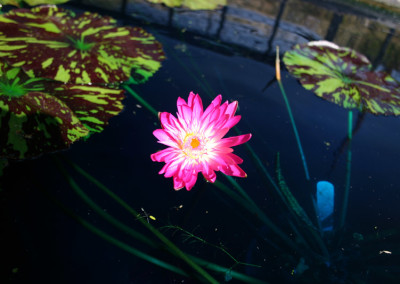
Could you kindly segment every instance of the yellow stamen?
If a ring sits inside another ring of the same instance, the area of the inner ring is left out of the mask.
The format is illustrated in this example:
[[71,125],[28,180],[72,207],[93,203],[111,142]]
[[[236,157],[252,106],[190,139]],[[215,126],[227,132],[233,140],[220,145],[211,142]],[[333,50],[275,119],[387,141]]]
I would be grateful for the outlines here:
[[190,144],[193,149],[197,148],[200,144],[199,140],[195,138],[192,139]]

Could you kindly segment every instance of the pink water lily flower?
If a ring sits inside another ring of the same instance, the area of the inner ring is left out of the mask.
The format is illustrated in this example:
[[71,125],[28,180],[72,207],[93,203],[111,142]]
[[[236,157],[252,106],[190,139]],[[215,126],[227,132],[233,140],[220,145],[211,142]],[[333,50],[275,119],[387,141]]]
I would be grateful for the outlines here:
[[177,117],[167,112],[159,113],[162,129],[158,129],[153,132],[154,136],[159,140],[158,142],[170,147],[150,155],[152,160],[166,163],[159,173],[167,177],[173,177],[174,189],[178,190],[184,187],[189,191],[193,187],[197,179],[198,174],[200,171],[208,182],[215,182],[216,178],[216,171],[220,171],[227,175],[241,177],[247,177],[246,173],[237,165],[244,161],[233,153],[232,147],[246,142],[251,138],[251,134],[246,134],[227,138],[223,138],[231,128],[240,121],[241,116],[235,114],[238,104],[237,100],[231,103],[226,102],[221,104],[222,96],[218,95],[207,108],[203,111],[202,101],[199,95],[192,92],[189,95],[188,102],[179,97],[177,101],[177,106],[178,110]]

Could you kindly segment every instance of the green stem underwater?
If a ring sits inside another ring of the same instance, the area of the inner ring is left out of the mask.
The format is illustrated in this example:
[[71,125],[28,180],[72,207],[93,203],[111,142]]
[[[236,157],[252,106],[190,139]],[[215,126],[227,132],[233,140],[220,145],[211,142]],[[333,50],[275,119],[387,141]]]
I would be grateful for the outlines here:
[[278,227],[265,215],[265,213],[256,206],[253,206],[254,202],[250,202],[246,199],[234,192],[227,186],[221,182],[220,183],[217,179],[214,183],[215,186],[228,195],[234,200],[241,205],[252,214],[256,217],[268,227],[277,235],[278,235],[283,242],[290,247],[298,251],[301,251],[301,248],[294,242]]
[[338,229],[341,231],[344,229],[346,216],[347,215],[348,201],[350,188],[351,172],[352,155],[351,151],[352,135],[352,128],[353,114],[352,110],[349,110],[348,117],[348,141],[349,141],[348,145],[347,154],[346,173],[345,190],[344,192],[342,206],[340,216]]
[[303,150],[300,139],[299,135],[295,122],[288,99],[281,80],[280,68],[279,53],[279,47],[277,47],[276,60],[276,78],[280,88],[282,95],[284,99],[289,116],[294,133],[296,139],[300,154],[304,169],[306,178],[306,180],[310,180],[308,169],[305,156]]
[[[214,278],[198,265],[194,262],[172,242],[154,227],[149,223],[141,218],[137,219],[140,222],[158,238],[168,249],[173,254],[181,259],[185,262],[205,280],[209,283],[219,283]],[[96,186],[102,190],[115,200],[131,213],[135,218],[140,214],[132,208],[105,186],[92,176],[91,175],[75,165],[74,168],[79,168],[79,172],[85,177],[89,180],[93,182]],[[73,189],[78,190],[78,194],[80,189],[64,170],[64,173]],[[80,197],[87,201],[85,195],[79,194]],[[69,163],[73,165],[73,163]]]
[[[87,229],[101,238],[112,244],[133,255],[163,268],[184,276],[189,277],[187,273],[180,268],[163,261],[145,253],[111,236],[85,220],[74,213],[69,209],[64,206],[61,202],[57,200],[46,191],[46,195],[52,200],[68,215]],[[118,221],[106,213],[84,193],[64,168],[59,160],[55,159],[56,164],[62,174],[67,180],[73,190],[91,207],[105,219],[109,222],[130,235],[137,238],[137,235],[141,235]],[[138,237],[138,239],[146,243],[152,247],[160,247],[157,245],[147,238]],[[132,235],[131,232],[135,232]]]
[[146,108],[152,113],[158,117],[158,111],[155,109],[145,100],[134,91],[126,84],[122,84],[123,88],[132,96],[137,100]]

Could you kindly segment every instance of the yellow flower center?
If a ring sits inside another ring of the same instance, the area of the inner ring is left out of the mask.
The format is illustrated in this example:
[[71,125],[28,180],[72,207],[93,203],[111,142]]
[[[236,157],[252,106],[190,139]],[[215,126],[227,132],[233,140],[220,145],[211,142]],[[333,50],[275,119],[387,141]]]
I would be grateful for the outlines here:
[[201,158],[202,155],[206,153],[205,140],[203,138],[196,135],[192,133],[188,134],[187,134],[183,141],[182,145],[182,149],[185,155],[187,155],[189,158],[197,160],[197,159]]
[[196,148],[200,145],[200,141],[196,138],[193,138],[190,144],[194,150]]

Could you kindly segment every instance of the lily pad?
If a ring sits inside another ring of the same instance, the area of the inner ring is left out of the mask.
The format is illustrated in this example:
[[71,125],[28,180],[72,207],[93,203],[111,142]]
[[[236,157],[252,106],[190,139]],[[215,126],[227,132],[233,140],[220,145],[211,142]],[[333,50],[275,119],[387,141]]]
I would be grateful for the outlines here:
[[22,159],[35,157],[47,152],[51,152],[68,148],[71,143],[83,137],[87,137],[92,132],[100,132],[107,123],[109,118],[119,113],[123,107],[121,101],[124,97],[123,91],[104,87],[66,84],[39,78],[29,78],[20,68],[8,66],[0,61],[0,158],[15,159]]
[[70,0],[24,0],[24,2],[31,6],[41,5],[46,4],[51,4],[56,5],[65,3],[69,1]]
[[381,72],[373,71],[370,61],[363,55],[350,48],[342,47],[330,42],[324,41],[314,41],[306,44],[299,44],[294,46],[292,50],[285,52],[283,60],[290,73],[299,80],[303,87],[314,92],[317,96],[346,108],[351,109],[356,108],[362,111],[367,111],[374,114],[393,115],[400,115],[400,84],[385,72]]
[[221,6],[225,6],[228,2],[225,0],[148,0],[149,2],[154,3],[160,3],[164,4],[169,7],[173,8],[174,7],[186,7],[191,10],[212,10],[216,9]]
[[20,5],[21,0],[2,0],[1,2],[0,0],[0,5],[10,5],[19,7]]
[[19,7],[23,6],[22,2],[23,3],[25,3],[30,6],[33,6],[45,4],[60,4],[68,2],[70,0],[1,0],[0,3],[0,4],[5,5],[11,5]]
[[11,66],[20,67],[31,77],[43,77],[67,83],[84,84],[98,84],[121,83],[129,78],[133,68],[133,77],[138,83],[146,81],[150,76],[160,68],[161,62],[165,57],[160,43],[150,34],[138,27],[117,27],[115,19],[94,13],[86,12],[78,16],[72,11],[52,6],[41,6],[31,9],[15,9],[5,14],[0,16],[0,54]]

